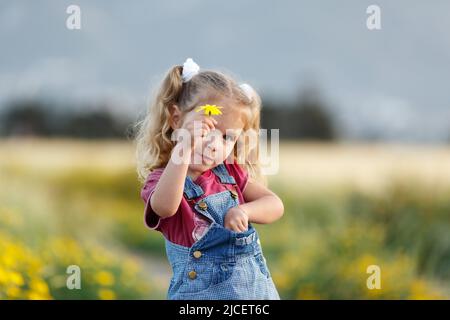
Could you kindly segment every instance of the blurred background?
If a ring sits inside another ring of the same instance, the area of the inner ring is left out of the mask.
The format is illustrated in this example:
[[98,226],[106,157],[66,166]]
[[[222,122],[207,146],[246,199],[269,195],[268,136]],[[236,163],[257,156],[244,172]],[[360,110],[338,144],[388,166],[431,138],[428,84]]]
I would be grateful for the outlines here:
[[[0,12],[0,299],[164,299],[172,272],[166,260],[162,234],[145,229],[134,155],[134,124],[145,115],[149,98],[167,69],[191,56],[204,69],[220,69],[253,86],[263,98],[262,128],[280,130],[279,172],[269,177],[270,186],[285,202],[284,218],[271,225],[256,225],[271,272],[282,299],[450,299],[450,46],[449,2],[389,1],[341,1],[335,4],[313,1],[284,1],[276,6],[270,1],[225,2],[192,0],[182,1],[47,1],[1,1]],[[68,290],[66,284],[68,265],[79,265],[82,273],[82,290]],[[381,30],[368,30],[366,8],[374,3],[381,8]],[[381,290],[369,290],[366,285],[368,265],[378,265],[381,270]],[[77,4],[81,11],[81,30],[66,28],[67,6]]]

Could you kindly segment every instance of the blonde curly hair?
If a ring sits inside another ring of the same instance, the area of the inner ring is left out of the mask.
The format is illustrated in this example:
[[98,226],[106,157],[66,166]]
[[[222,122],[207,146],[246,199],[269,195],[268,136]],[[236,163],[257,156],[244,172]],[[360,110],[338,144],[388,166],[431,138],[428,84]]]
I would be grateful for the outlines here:
[[[170,125],[171,121],[171,107],[176,104],[183,113],[191,111],[203,101],[211,101],[221,98],[232,99],[244,112],[245,124],[243,130],[248,130],[259,133],[260,121],[261,100],[258,94],[254,91],[251,99],[245,91],[231,77],[221,72],[207,70],[199,72],[186,82],[182,81],[183,66],[176,65],[169,70],[163,80],[144,118],[136,123],[137,132],[135,136],[137,172],[139,181],[144,183],[151,171],[157,168],[164,167],[170,159],[171,152],[176,142],[171,140],[173,130]],[[259,145],[258,134],[256,134],[256,145],[251,150],[238,148],[236,143],[233,153],[234,157],[239,159],[251,178],[266,184],[265,178],[262,174],[259,159]]]

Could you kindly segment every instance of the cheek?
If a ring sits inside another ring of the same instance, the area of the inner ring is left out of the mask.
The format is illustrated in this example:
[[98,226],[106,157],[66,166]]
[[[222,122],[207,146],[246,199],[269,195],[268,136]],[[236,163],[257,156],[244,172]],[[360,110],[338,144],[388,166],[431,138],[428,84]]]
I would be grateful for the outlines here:
[[200,153],[201,153],[204,148],[204,141],[203,143],[199,143],[195,145],[194,150],[195,152]]
[[233,150],[234,144],[232,143],[222,143],[218,145],[220,146],[219,147],[220,151],[218,155],[221,159],[222,160],[226,159]]
[[195,145],[194,150],[197,153],[201,154],[205,152],[211,144],[211,141],[207,139],[203,139],[202,141]]

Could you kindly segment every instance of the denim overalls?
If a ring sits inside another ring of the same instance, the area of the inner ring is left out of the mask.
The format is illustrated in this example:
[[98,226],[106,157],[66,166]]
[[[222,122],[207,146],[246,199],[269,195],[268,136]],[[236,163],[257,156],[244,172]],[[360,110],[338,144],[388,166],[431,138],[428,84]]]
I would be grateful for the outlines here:
[[228,190],[200,198],[204,193],[201,187],[195,184],[189,176],[186,177],[184,189],[185,197],[194,204],[194,210],[212,221],[209,228],[203,236],[190,247],[179,245],[165,239],[167,256],[172,268],[173,274],[168,290],[167,299],[203,300],[262,299],[279,300],[280,298],[274,284],[261,249],[259,238],[256,230],[249,222],[247,231],[237,232],[224,228],[224,218],[229,208],[239,205],[238,195],[235,189],[236,183],[233,177],[229,175],[223,163],[212,169],[214,174],[218,176],[222,184],[226,185]]

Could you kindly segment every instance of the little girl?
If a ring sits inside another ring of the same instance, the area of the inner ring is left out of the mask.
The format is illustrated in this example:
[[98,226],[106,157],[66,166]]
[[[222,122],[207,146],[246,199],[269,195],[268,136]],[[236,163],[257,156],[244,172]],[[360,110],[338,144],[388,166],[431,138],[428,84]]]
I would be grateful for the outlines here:
[[[145,203],[145,224],[151,229],[159,231],[164,235],[167,256],[173,272],[167,295],[167,299],[280,299],[263,255],[258,234],[252,223],[266,224],[274,222],[283,215],[283,205],[279,197],[265,187],[265,183],[258,182],[261,178],[260,167],[257,160],[250,162],[248,149],[241,166],[237,163],[238,155],[237,141],[246,130],[259,130],[261,99],[248,84],[238,85],[230,77],[215,71],[202,71],[192,59],[187,59],[183,66],[174,66],[167,74],[146,117],[140,125],[137,137],[137,160],[139,176],[144,185],[141,191],[141,197]],[[184,139],[175,141],[174,137],[182,134]]]

